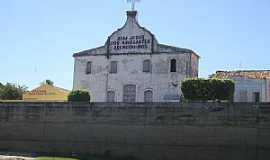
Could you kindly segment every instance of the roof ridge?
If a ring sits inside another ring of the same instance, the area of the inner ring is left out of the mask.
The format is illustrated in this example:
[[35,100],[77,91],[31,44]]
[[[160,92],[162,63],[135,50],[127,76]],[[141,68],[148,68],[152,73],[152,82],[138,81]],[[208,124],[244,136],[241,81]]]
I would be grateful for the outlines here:
[[270,70],[237,70],[235,71],[216,71],[216,74],[218,78],[222,78],[235,77],[241,77],[257,79],[261,79],[270,78]]
[[89,49],[86,49],[79,52],[75,52],[73,55],[73,57],[80,55],[81,56],[82,55],[86,55],[90,53],[88,52],[91,52],[95,50],[100,49],[105,47],[105,45],[103,45],[101,46]]
[[229,71],[219,70],[216,72],[270,72],[270,70],[235,70]]

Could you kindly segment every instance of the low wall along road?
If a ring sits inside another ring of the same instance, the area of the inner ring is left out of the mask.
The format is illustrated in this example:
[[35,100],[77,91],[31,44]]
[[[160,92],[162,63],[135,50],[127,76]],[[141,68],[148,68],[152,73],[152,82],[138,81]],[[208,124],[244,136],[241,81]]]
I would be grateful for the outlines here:
[[149,104],[143,103],[130,104],[120,103],[79,103],[75,104],[65,103],[31,103],[8,102],[4,103],[0,103],[0,151],[38,153],[67,155],[88,153],[95,154],[127,155],[147,160],[177,160],[181,159],[186,160],[270,160],[270,104],[256,104],[240,103],[232,104],[222,103],[218,104],[210,103],[191,103],[187,104],[171,103],[153,103]]

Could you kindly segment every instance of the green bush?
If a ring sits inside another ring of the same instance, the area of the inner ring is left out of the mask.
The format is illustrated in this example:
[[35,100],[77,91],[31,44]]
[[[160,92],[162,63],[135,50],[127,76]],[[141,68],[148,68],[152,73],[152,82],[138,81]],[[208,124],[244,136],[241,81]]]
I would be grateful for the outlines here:
[[4,85],[0,83],[0,99],[5,100],[21,100],[24,92],[26,92],[27,88],[28,87],[13,84],[9,83],[8,83],[5,85]]
[[193,79],[188,79],[182,82],[181,89],[185,98],[185,99],[192,100],[200,100],[204,101],[211,100],[232,100],[234,93],[234,82],[230,80],[214,79],[213,79],[191,78]]
[[73,91],[69,93],[68,97],[68,101],[71,102],[89,102],[90,100],[90,96],[88,92],[87,91],[75,90],[77,91]]

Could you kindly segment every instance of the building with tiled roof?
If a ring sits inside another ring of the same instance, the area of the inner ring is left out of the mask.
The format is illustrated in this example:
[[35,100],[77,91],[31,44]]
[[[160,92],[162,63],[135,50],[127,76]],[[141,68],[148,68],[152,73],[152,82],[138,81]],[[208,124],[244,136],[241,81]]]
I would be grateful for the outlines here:
[[59,87],[57,87],[53,85],[46,84],[42,84],[42,85],[30,91],[23,94],[23,101],[28,102],[26,101],[35,102],[66,102],[68,97],[68,95],[70,91]]
[[270,70],[238,70],[236,71],[217,71],[215,75],[216,78],[229,79],[230,79],[234,80],[235,84],[235,88],[234,101],[237,102],[270,102]]
[[218,71],[216,72],[216,76],[219,78],[223,78],[223,79],[227,78],[236,77],[242,77],[254,79],[261,79],[270,78],[270,70],[239,70],[235,71]]

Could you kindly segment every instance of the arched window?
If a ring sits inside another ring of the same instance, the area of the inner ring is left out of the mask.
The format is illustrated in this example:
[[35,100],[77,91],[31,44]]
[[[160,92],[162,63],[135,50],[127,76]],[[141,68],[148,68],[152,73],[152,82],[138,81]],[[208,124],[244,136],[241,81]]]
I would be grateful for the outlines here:
[[151,61],[149,60],[144,60],[143,63],[143,72],[151,72]]
[[86,74],[91,74],[92,70],[91,71],[92,66],[92,62],[88,61],[90,62],[87,62],[86,69]]
[[173,58],[170,62],[170,72],[176,72],[176,60],[174,59]]
[[153,102],[153,94],[152,90],[148,90],[144,92],[144,102]]
[[113,91],[108,91],[107,94],[107,102],[115,102],[115,92]]

